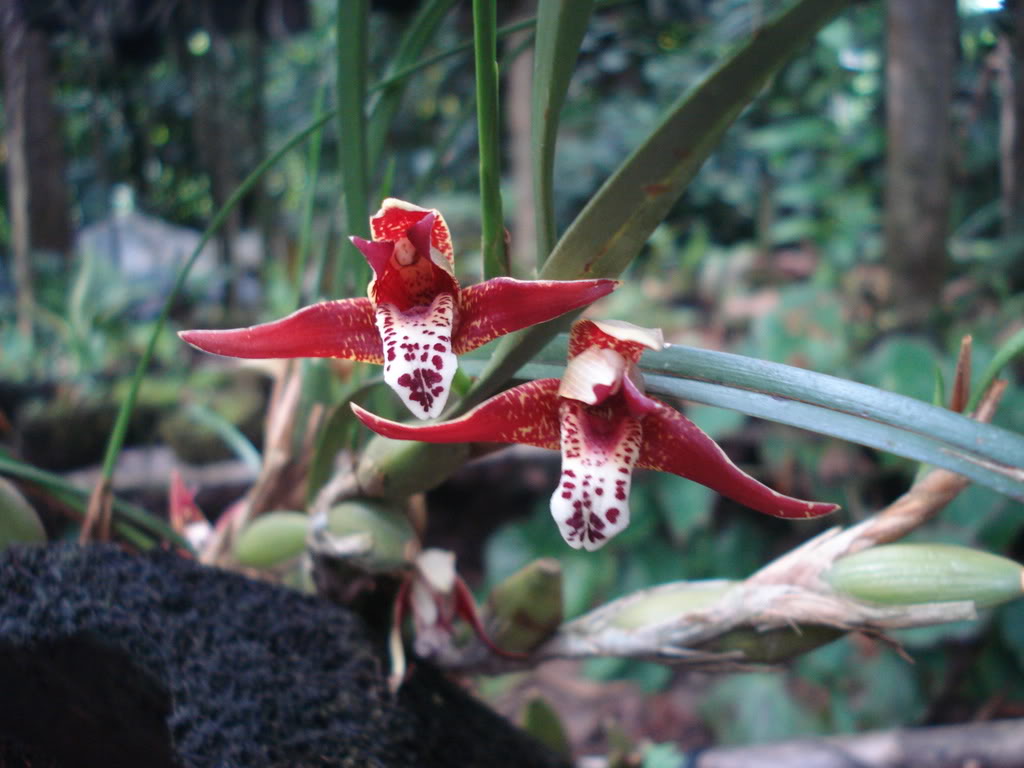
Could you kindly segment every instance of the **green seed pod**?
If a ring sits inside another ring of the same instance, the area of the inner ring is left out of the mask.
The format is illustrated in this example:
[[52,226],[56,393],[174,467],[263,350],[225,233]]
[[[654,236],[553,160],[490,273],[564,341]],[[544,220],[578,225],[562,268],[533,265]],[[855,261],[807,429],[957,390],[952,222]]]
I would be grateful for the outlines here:
[[377,436],[372,439],[363,452],[356,470],[357,480],[362,491],[370,496],[400,499],[436,487],[470,458],[470,446],[466,444],[433,444],[394,440]]
[[525,703],[521,717],[524,730],[557,754],[565,758],[570,758],[572,754],[569,738],[556,710],[543,697],[535,696]]
[[36,512],[12,483],[0,477],[0,553],[11,544],[24,544],[45,543],[47,539],[44,528]]
[[961,546],[938,544],[906,544],[878,546],[840,559],[823,575],[835,590],[860,600],[884,604],[906,604],[961,601],[974,601],[979,607],[995,605],[1024,595],[1024,567],[1006,558]]
[[507,651],[524,653],[533,650],[553,634],[563,621],[562,584],[561,564],[553,558],[544,558],[533,561],[501,582],[491,591],[483,612],[483,619],[496,646]]
[[733,652],[738,651],[743,653],[743,661],[748,663],[773,664],[781,662],[830,642],[844,634],[841,630],[825,626],[815,625],[802,625],[798,627],[783,627],[762,632],[751,628],[737,628],[705,645],[700,646],[702,650],[721,652]]
[[272,568],[288,562],[301,555],[304,550],[310,518],[301,512],[276,511],[257,518],[244,529],[236,541],[234,553],[237,560],[243,566],[255,568]]
[[688,582],[684,581],[669,583],[647,590],[645,594],[623,598],[623,607],[615,613],[611,623],[617,628],[630,630],[653,626],[685,614],[700,611],[710,606],[718,600],[733,586],[733,582],[722,580]]
[[382,501],[361,499],[343,502],[331,508],[327,514],[327,532],[334,540],[352,536],[367,536],[366,550],[354,554],[353,558],[359,561],[364,568],[373,571],[390,571],[400,569],[408,565],[418,550],[418,538],[408,516],[402,508]]

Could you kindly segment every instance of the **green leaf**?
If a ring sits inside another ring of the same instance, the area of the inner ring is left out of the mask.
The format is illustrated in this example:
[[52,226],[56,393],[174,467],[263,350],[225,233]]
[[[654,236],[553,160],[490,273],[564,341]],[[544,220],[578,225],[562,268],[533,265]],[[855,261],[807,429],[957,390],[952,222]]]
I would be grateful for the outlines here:
[[291,511],[274,511],[261,516],[248,525],[241,533],[235,545],[235,556],[241,565],[256,568],[271,568],[285,563],[301,555],[305,548],[305,542],[311,518],[302,513]]
[[538,266],[542,266],[553,248],[556,240],[555,213],[553,190],[554,155],[560,114],[579,51],[593,8],[593,0],[550,0],[539,5],[534,56],[531,131],[533,178],[536,218]]
[[500,188],[500,123],[498,89],[499,82],[496,52],[496,0],[473,0],[474,47],[478,130],[483,271],[484,278],[488,279],[509,274],[508,258],[504,238],[504,226]]
[[170,312],[191,270],[205,247],[218,231],[232,211],[269,169],[275,165],[284,155],[316,132],[330,119],[334,116],[333,112],[321,116],[294,134],[278,149],[257,166],[238,186],[211,220],[192,253],[183,263],[154,326],[146,347],[135,369],[127,394],[123,400],[108,442],[102,467],[101,482],[109,483],[127,432],[130,419],[138,397],[138,391]]
[[[908,397],[828,375],[733,354],[674,345],[665,350],[645,354],[640,363],[649,392],[728,408],[750,415],[836,437],[958,472],[977,482],[1017,499],[1024,499],[1024,437],[1017,434]],[[517,375],[524,378],[560,377],[564,367],[547,361],[564,361],[565,342],[561,339],[536,357],[540,362],[524,366]],[[477,360],[462,361],[469,374],[483,366]]]
[[[639,253],[647,239],[670,210],[731,123],[756,96],[772,75],[846,5],[848,0],[800,0],[764,26],[704,80],[669,109],[659,126],[621,165],[594,196],[559,241],[541,271],[541,279],[574,279],[618,276]],[[468,397],[454,411],[459,415],[492,394],[523,364],[572,319],[573,315],[506,336],[498,345],[489,365]]]
[[198,424],[210,429],[227,444],[241,461],[249,468],[258,473],[262,465],[262,459],[258,451],[249,439],[238,428],[222,415],[204,406],[193,403],[186,408],[187,415]]
[[984,372],[978,386],[972,394],[967,407],[968,412],[975,409],[984,393],[1005,366],[1016,357],[1024,353],[1024,327],[1018,331],[1000,347],[995,356]]
[[0,478],[0,553],[12,544],[26,544],[45,543],[47,537],[42,524],[35,510],[10,481]]
[[[398,72],[415,63],[420,57],[424,49],[434,35],[444,17],[455,3],[455,0],[430,0],[421,4],[415,16],[406,27],[396,47],[388,68],[388,75]],[[386,85],[378,89],[380,95],[372,109],[367,129],[368,168],[374,172],[379,165],[390,127],[401,104],[408,78],[391,79],[385,77]]]
[[[336,9],[337,63],[337,113],[339,125],[339,158],[343,189],[347,233],[369,238],[369,191],[366,112],[367,76],[368,0],[338,0]],[[359,251],[346,239],[336,269],[335,290],[342,290],[345,295],[352,295],[369,280],[369,269]]]
[[[144,549],[153,546],[154,541],[167,541],[184,550],[191,551],[191,545],[163,520],[151,514],[146,510],[114,497],[112,501],[113,520],[115,531],[127,540]],[[60,476],[25,463],[0,452],[0,474],[19,478],[42,487],[61,502],[83,515],[85,514],[88,492],[69,483]]]

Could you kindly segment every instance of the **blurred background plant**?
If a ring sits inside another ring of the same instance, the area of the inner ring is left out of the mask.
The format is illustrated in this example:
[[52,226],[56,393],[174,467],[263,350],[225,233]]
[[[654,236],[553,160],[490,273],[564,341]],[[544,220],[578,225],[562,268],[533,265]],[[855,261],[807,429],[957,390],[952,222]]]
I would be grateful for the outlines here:
[[[365,278],[344,238],[365,228],[365,214],[389,193],[444,212],[469,283],[481,278],[480,173],[470,4],[264,0],[235,3],[7,2],[3,11],[6,187],[0,212],[2,348],[0,384],[1,471],[18,479],[52,538],[76,534],[88,491],[105,477],[114,479],[115,518],[136,545],[172,535],[161,524],[172,467],[181,467],[209,519],[248,521],[272,510],[314,510],[317,495],[367,440],[348,415],[350,399],[394,417],[400,413],[371,370],[334,361],[240,367],[193,355],[169,332],[154,334],[175,281],[185,281],[166,311],[171,328],[235,326],[271,319],[319,298],[358,295]],[[669,341],[799,366],[945,406],[963,335],[973,336],[974,394],[1000,349],[1008,386],[992,423],[1024,433],[1020,356],[1024,295],[1023,8],[944,0],[931,25],[908,29],[899,13],[914,2],[854,3],[797,52],[735,121],[624,273],[625,284],[599,308],[602,315],[664,328]],[[975,621],[893,633],[917,662],[910,666],[889,644],[849,635],[800,658],[784,673],[712,677],[618,657],[549,665],[533,677],[507,676],[481,682],[481,691],[509,713],[536,690],[556,701],[576,751],[613,750],[624,743],[673,741],[679,748],[1024,714],[1024,603],[1018,602]],[[558,457],[517,447],[463,468],[411,507],[423,545],[455,551],[460,572],[480,596],[538,557],[561,562],[566,618],[653,584],[679,580],[745,578],[807,537],[807,528],[748,513],[700,486],[670,475],[639,475],[633,491],[633,525],[596,554],[568,550],[553,529],[546,504]],[[788,4],[774,0],[648,0],[596,3],[570,66],[554,164],[553,225],[560,234],[676,102]],[[689,404],[685,411],[742,465],[784,492],[843,504],[846,523],[858,522],[908,489],[919,462],[708,405]],[[547,256],[531,161],[532,3],[501,4],[497,45],[501,82],[501,187],[513,275],[531,278]],[[972,484],[911,538],[963,544],[1024,560],[1024,508],[1019,500]],[[902,84],[894,73],[917,44],[938,80],[931,104],[893,105]],[[121,430],[129,451],[107,440],[135,383],[139,399]],[[336,53],[362,35],[366,59],[341,62]],[[365,122],[332,115],[349,100],[367,106]],[[565,677],[586,677],[574,702],[557,698]],[[295,517],[288,519],[289,562],[294,566]],[[191,254],[195,264],[186,280],[179,269]],[[18,512],[19,530],[39,531]]]

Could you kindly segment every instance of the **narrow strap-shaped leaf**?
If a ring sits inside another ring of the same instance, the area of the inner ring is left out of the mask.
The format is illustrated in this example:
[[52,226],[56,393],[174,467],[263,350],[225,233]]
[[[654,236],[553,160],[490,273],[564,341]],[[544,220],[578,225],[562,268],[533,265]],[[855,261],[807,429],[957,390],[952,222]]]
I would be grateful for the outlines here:
[[663,351],[646,353],[640,367],[646,372],[703,380],[756,391],[813,404],[922,434],[985,460],[1024,468],[1024,437],[992,425],[980,423],[955,412],[912,398],[848,380],[795,367],[723,352],[674,345]]
[[[1017,499],[1024,499],[1024,470],[995,463],[958,449],[927,434],[921,434],[865,417],[791,399],[774,393],[769,386],[757,392],[716,383],[647,373],[644,378],[648,393],[672,397],[734,410],[748,415],[834,437],[940,467],[963,475],[975,482]],[[561,376],[564,366],[548,363],[534,363],[522,367],[515,375],[520,378],[537,379]],[[482,361],[462,360],[462,366],[471,374],[483,367]],[[892,393],[866,388],[883,397]],[[1007,432],[986,424],[978,424],[982,428]],[[1008,433],[1019,440],[1019,436]]]
[[1024,327],[1018,331],[1000,347],[990,364],[983,373],[978,386],[970,398],[967,410],[970,411],[976,408],[987,388],[1009,362],[1019,355],[1024,354]]
[[538,267],[542,266],[554,247],[556,236],[553,184],[554,154],[560,114],[579,51],[594,5],[593,0],[549,0],[538,5],[532,90],[531,139],[532,149],[533,185],[535,199]]
[[[847,5],[848,0],[800,0],[765,25],[691,91],[674,104],[648,138],[619,167],[594,196],[559,241],[539,275],[545,279],[576,279],[586,277],[616,277],[626,268],[717,145],[723,133],[780,67],[812,39],[815,34]],[[572,319],[567,317],[550,324],[534,327],[502,340],[491,359],[491,363],[459,408],[468,409],[497,390],[523,364]]]
[[[457,0],[429,0],[424,2],[406,27],[396,47],[388,68],[388,73],[394,73],[416,62],[435,33],[444,17]],[[390,82],[378,90],[379,96],[371,111],[367,129],[368,168],[371,173],[375,173],[382,157],[388,133],[401,103],[408,79],[402,78]]]
[[459,318],[455,339],[455,353],[459,354],[477,348],[502,335],[542,322],[587,305],[608,294],[618,285],[618,281],[608,280],[556,281],[522,281],[511,278],[496,278],[462,289],[459,300]]
[[509,274],[509,267],[504,238],[504,227],[500,189],[500,123],[498,89],[499,82],[496,52],[496,0],[473,0],[474,47],[477,106],[483,269],[485,279]]
[[[336,8],[337,58],[337,112],[339,124],[339,146],[338,153],[344,193],[344,204],[348,234],[364,237],[369,237],[369,184],[368,177],[366,123],[368,14],[369,0],[338,0]],[[343,257],[337,264],[334,289],[345,295],[354,293],[368,281],[368,267],[347,239],[342,246]]]

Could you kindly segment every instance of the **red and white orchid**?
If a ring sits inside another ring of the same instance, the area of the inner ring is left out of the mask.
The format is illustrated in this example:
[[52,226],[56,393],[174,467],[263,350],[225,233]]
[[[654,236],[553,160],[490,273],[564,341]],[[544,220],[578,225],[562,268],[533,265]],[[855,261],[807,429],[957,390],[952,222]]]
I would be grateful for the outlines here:
[[277,321],[242,329],[182,331],[180,337],[199,349],[221,355],[246,358],[334,357],[384,365],[384,379],[416,416],[422,419],[437,417],[445,405],[457,366],[456,356],[479,347],[500,336],[548,320],[584,306],[611,292],[618,283],[604,279],[569,281],[523,281],[501,277],[462,289],[454,275],[452,240],[442,214],[395,199],[386,199],[370,221],[373,241],[350,238],[369,263],[375,275],[368,288],[368,297],[323,302],[303,308]]
[[561,481],[551,500],[551,512],[566,542],[572,547],[596,550],[629,524],[628,498],[633,467],[666,471],[700,483],[757,511],[781,518],[812,518],[834,511],[838,505],[799,500],[774,491],[740,470],[714,441],[678,411],[644,393],[642,377],[637,364],[644,348],[661,349],[664,345],[661,331],[637,327],[625,322],[580,320],[572,327],[567,365],[563,379],[540,379],[502,392],[458,419],[438,424],[413,426],[382,419],[353,404],[354,413],[370,428],[385,437],[430,442],[501,442],[518,443],[563,451]]

